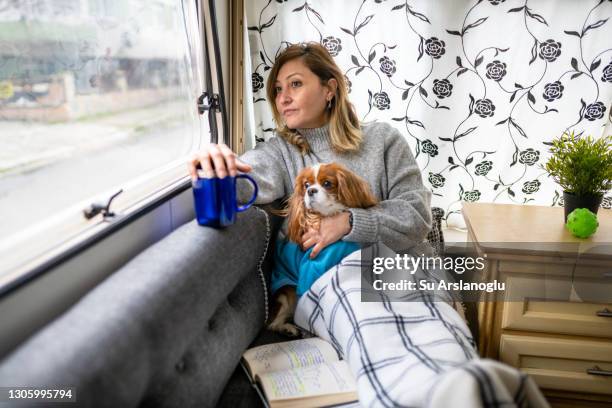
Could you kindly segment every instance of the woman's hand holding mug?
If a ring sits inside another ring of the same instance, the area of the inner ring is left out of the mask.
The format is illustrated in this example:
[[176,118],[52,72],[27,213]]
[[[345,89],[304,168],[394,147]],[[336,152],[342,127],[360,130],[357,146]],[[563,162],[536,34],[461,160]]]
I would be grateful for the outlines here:
[[[192,181],[196,219],[200,225],[215,227],[225,227],[234,223],[236,219],[236,214],[249,208],[254,202],[257,196],[258,188],[255,180],[245,174],[238,174],[238,172],[248,172],[252,170],[251,166],[240,161],[227,145],[221,144],[207,144],[201,151],[193,156],[188,165]],[[252,196],[247,204],[240,206],[237,201],[236,182],[238,178],[246,178],[252,183],[254,191]]]
[[201,151],[193,155],[189,163],[189,172],[193,181],[198,180],[198,167],[201,167],[205,178],[211,178],[215,177],[222,178],[226,177],[228,174],[233,177],[237,176],[238,171],[247,173],[252,170],[251,166],[239,160],[236,155],[226,144],[214,144],[210,143],[205,145]]

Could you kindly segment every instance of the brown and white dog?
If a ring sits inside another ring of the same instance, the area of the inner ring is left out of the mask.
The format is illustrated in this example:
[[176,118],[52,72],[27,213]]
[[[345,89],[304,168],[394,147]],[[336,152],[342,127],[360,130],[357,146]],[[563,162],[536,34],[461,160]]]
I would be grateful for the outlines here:
[[[351,208],[367,208],[376,205],[378,201],[371,192],[369,185],[366,181],[342,165],[337,163],[319,164],[305,168],[299,173],[295,181],[294,191],[289,200],[288,208],[281,213],[289,217],[288,222],[287,239],[301,245],[303,236],[310,228],[318,230],[322,218],[332,216]],[[295,325],[291,323],[294,314],[298,299],[294,286],[284,286],[274,293],[274,303],[269,329],[291,336],[298,336],[299,331]]]

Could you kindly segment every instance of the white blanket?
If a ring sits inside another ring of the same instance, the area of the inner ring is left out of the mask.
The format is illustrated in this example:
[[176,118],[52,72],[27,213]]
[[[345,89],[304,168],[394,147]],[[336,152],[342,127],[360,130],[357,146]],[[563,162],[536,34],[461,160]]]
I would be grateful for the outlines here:
[[[461,317],[448,303],[431,301],[430,296],[422,295],[419,301],[395,301],[382,292],[376,292],[380,298],[378,302],[362,302],[361,251],[356,251],[316,281],[309,291],[301,297],[295,315],[296,324],[330,342],[348,363],[357,380],[360,404],[366,407],[462,407],[475,407],[548,406],[538,390],[527,376],[512,368],[492,361],[479,360],[470,331]],[[382,249],[380,253],[390,254],[388,248]],[[523,405],[522,402],[534,402],[534,405]]]

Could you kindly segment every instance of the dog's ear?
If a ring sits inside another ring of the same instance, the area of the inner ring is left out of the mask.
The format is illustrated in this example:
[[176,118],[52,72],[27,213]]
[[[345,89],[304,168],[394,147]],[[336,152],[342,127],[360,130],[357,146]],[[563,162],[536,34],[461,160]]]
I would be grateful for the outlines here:
[[284,218],[288,216],[289,212],[289,207],[288,209],[289,203],[289,199],[287,198],[283,198],[280,204],[280,208],[271,208],[270,211],[273,214]]
[[293,193],[289,200],[288,215],[289,218],[288,223],[288,238],[289,240],[299,244],[301,243],[301,238],[305,230],[305,212],[304,193],[305,195],[304,182],[305,178],[304,173],[300,173],[296,179]]
[[369,185],[366,181],[349,170],[341,166],[339,166],[336,173],[338,186],[337,188],[338,198],[340,202],[349,208],[367,208],[375,205],[379,202],[371,192]]

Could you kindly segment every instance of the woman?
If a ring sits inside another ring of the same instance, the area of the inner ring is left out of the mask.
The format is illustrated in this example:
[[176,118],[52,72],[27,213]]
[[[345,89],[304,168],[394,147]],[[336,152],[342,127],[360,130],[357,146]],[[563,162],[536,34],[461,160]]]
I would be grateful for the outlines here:
[[[478,360],[473,339],[464,321],[449,303],[434,299],[433,293],[418,293],[410,300],[395,302],[385,293],[376,293],[370,298],[371,292],[362,288],[362,256],[393,257],[399,248],[414,256],[420,256],[427,245],[420,245],[431,227],[430,194],[423,186],[419,169],[407,143],[398,131],[384,123],[360,124],[348,97],[344,76],[325,49],[317,43],[290,46],[280,54],[270,72],[266,89],[277,126],[277,136],[251,150],[239,158],[225,145],[208,144],[189,163],[190,174],[196,179],[196,167],[199,163],[208,177],[234,175],[239,171],[251,172],[259,186],[258,203],[266,203],[291,195],[295,178],[302,168],[322,162],[340,162],[365,179],[381,203],[367,209],[354,208],[322,221],[319,231],[310,231],[303,235],[304,249],[313,248],[313,254],[339,240],[361,243],[382,243],[387,245],[371,245],[346,257],[339,266],[320,277],[300,300],[295,315],[296,323],[330,342],[349,364],[357,381],[360,404],[364,406],[449,406],[479,406],[482,394],[495,399],[495,404],[529,400],[535,406],[545,406],[544,399],[533,384],[517,371],[488,360]],[[498,378],[496,371],[503,372],[506,381],[512,377],[519,390],[509,387],[502,392],[499,380],[492,387],[489,375]],[[412,279],[418,276],[429,279],[444,271],[420,270]],[[238,191],[244,202],[250,195],[250,191]],[[477,373],[466,384],[466,373]]]
[[[365,244],[379,241],[396,250],[409,248],[423,241],[431,226],[430,193],[423,185],[419,169],[406,141],[396,129],[385,123],[360,124],[353,107],[349,101],[345,77],[325,48],[316,42],[289,46],[277,58],[269,74],[266,90],[277,127],[278,135],[238,158],[225,144],[208,144],[188,163],[192,179],[197,177],[196,166],[200,164],[206,176],[225,177],[228,173],[234,177],[238,171],[251,172],[259,187],[259,194],[256,203],[263,204],[288,196],[292,193],[295,178],[302,168],[319,163],[340,162],[368,181],[373,193],[381,202],[375,207],[367,209],[354,209],[324,219],[318,231],[312,230],[304,234],[302,244],[305,250],[314,246],[312,253],[313,258],[325,247],[339,240]],[[238,196],[245,199],[251,194],[241,189]]]

